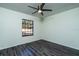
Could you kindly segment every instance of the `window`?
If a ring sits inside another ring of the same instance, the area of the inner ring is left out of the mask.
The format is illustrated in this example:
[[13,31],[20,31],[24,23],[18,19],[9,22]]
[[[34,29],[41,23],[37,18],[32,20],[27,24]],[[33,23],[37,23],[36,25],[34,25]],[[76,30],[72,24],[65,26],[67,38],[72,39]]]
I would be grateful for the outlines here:
[[23,38],[25,36],[32,36],[33,34],[33,21],[32,20],[22,19],[22,34]]

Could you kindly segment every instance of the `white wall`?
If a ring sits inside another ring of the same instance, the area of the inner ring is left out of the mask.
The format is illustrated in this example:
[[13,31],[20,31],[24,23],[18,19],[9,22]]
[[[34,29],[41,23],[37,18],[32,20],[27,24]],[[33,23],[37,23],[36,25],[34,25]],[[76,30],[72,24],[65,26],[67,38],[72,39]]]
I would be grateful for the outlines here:
[[77,49],[79,49],[79,8],[74,8],[76,9],[72,9],[58,14],[50,16],[44,19],[44,22],[42,23],[43,25],[42,24],[43,28],[42,26],[43,30],[42,33],[43,31],[43,39],[45,39],[49,41],[57,43],[63,45]]
[[[40,39],[40,19],[36,17],[25,14],[18,12],[7,9],[0,7],[0,49],[2,49],[14,46],[21,44],[22,44],[30,42],[35,41]],[[27,19],[34,20],[34,35],[33,36],[23,37],[22,36],[21,27],[22,29],[22,19]]]

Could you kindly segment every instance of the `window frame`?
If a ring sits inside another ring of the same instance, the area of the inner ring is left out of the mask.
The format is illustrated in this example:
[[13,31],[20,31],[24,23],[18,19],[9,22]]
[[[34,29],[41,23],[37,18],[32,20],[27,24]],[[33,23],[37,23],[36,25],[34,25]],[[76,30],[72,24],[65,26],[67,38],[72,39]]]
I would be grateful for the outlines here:
[[[25,37],[25,36],[33,36],[34,35],[34,21],[33,20],[28,20],[28,19],[22,19],[22,37]],[[23,32],[23,29],[25,30],[27,30],[27,28],[30,28],[29,30],[31,30],[29,31],[30,33],[28,33],[28,31],[25,31]],[[25,23],[24,25],[25,25],[25,28],[23,28],[23,22]],[[30,25],[28,25],[29,23]],[[31,26],[31,28],[29,26]],[[25,24],[28,23],[28,24]],[[26,28],[27,25],[27,28]]]

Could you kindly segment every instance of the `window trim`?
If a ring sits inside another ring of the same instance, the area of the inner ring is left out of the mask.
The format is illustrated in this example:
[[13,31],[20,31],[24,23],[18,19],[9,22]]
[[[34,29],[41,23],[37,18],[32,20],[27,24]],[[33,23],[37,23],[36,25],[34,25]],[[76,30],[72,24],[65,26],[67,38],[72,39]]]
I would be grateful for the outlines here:
[[[29,34],[28,33],[23,34],[24,32],[22,31],[22,37],[25,37],[25,36],[33,36],[34,35],[34,21],[33,20],[28,20],[28,19],[22,19],[22,29],[23,29],[23,20],[26,21],[25,23],[27,22],[29,22],[29,23],[32,22],[32,33]],[[27,25],[26,23],[25,25]],[[27,30],[25,29],[25,30]],[[26,28],[26,27],[25,27]],[[31,30],[31,29],[30,29]],[[26,31],[25,31],[26,32]]]

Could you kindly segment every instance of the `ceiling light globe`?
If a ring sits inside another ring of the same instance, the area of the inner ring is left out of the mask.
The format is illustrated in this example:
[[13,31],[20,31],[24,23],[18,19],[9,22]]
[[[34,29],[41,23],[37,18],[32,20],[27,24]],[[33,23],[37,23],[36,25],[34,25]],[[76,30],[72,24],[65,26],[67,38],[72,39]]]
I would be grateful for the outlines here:
[[39,10],[38,9],[38,13],[41,13],[43,11]]

